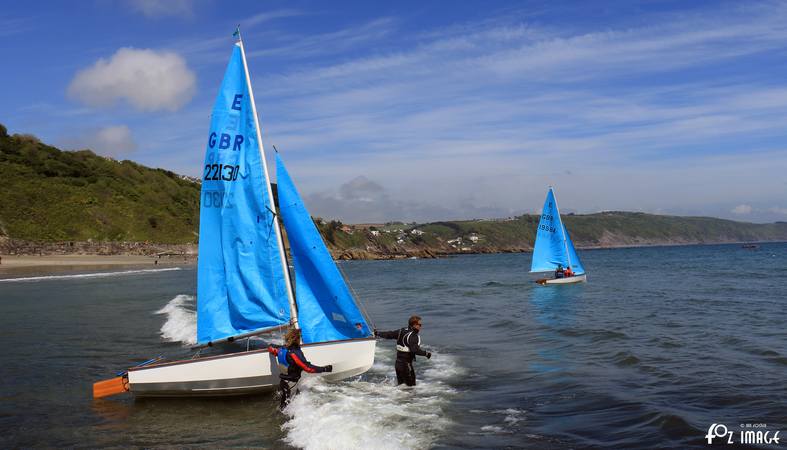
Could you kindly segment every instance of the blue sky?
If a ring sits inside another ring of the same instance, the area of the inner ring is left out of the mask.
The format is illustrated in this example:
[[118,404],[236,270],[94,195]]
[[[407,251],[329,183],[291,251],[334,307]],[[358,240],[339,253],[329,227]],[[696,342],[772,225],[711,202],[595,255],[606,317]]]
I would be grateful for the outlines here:
[[6,2],[0,13],[0,49],[4,63],[0,76],[0,121],[13,133],[29,133],[63,149],[91,148],[98,153],[198,177],[201,171],[212,105],[231,51],[235,25],[241,24],[266,148],[278,146],[312,214],[351,222],[410,221],[511,216],[539,209],[550,184],[554,186],[563,212],[622,210],[684,215],[708,215],[758,223],[787,219],[787,2],[622,1],[566,2],[349,2],[174,0],[96,0],[80,2]]

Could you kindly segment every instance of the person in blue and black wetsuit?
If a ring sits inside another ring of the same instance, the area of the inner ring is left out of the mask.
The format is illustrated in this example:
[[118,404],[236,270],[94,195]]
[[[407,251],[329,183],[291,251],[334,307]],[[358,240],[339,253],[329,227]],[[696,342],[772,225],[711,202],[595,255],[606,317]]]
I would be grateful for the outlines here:
[[389,339],[396,339],[397,355],[395,365],[398,385],[405,384],[408,386],[415,386],[416,382],[416,377],[413,364],[416,355],[424,356],[429,360],[431,357],[431,353],[421,349],[419,332],[422,326],[422,321],[420,317],[414,315],[409,319],[407,328],[391,331],[380,331],[374,330],[374,336]]
[[279,374],[280,380],[279,386],[280,402],[280,407],[283,409],[289,401],[292,389],[300,379],[303,371],[310,373],[315,373],[332,372],[332,365],[318,366],[311,364],[304,355],[300,347],[301,339],[301,330],[293,327],[287,331],[284,338],[285,342],[285,346],[270,345],[267,350],[277,358],[279,364],[287,367],[287,372]]

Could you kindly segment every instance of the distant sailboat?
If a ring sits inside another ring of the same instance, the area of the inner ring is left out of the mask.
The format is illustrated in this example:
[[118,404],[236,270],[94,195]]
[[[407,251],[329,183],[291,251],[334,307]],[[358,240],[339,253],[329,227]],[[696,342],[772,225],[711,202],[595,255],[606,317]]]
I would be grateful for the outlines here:
[[543,207],[537,230],[531,265],[531,272],[554,272],[559,267],[572,269],[573,276],[558,278],[545,278],[536,280],[536,282],[543,285],[550,284],[568,284],[586,281],[586,274],[569,235],[561,219],[556,199],[552,188],[550,187]]
[[[301,328],[304,354],[316,365],[333,365],[333,372],[321,375],[333,381],[365,373],[374,362],[375,340],[366,319],[360,311],[303,204],[281,160],[277,155],[279,212],[287,232],[294,264],[296,288],[294,293],[270,185],[243,44],[238,37],[213,112],[202,181],[197,293],[197,346],[205,347],[282,329],[289,325]],[[94,396],[100,397],[128,391],[140,396],[217,396],[256,393],[278,385],[279,365],[267,350],[249,350],[204,357],[164,363],[158,358],[129,369],[121,376],[94,384]]]

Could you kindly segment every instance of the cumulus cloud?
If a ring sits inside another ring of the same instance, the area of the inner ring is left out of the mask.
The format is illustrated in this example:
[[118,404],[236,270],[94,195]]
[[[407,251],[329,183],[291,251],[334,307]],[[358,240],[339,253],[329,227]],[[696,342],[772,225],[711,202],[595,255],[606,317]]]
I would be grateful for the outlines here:
[[346,200],[350,200],[368,202],[378,201],[387,199],[387,195],[383,187],[363,176],[359,176],[349,182],[342,185],[339,189],[340,197]]
[[116,125],[87,131],[81,135],[64,139],[62,147],[75,150],[86,148],[105,156],[120,157],[132,152],[138,147],[128,126],[124,125]]
[[137,109],[143,111],[156,111],[161,110],[176,111],[186,104],[194,95],[196,88],[196,76],[188,67],[184,59],[176,53],[146,49],[121,48],[108,60],[101,58],[92,66],[78,72],[68,88],[69,96],[90,106],[101,107],[110,106],[123,99]]
[[191,16],[193,13],[193,0],[130,0],[129,3],[132,9],[150,18],[170,16]]
[[402,212],[401,205],[393,202],[384,188],[377,183],[363,176],[359,176],[339,186],[337,192],[323,192],[307,195],[305,200],[312,215],[327,218],[338,218],[344,221],[352,223],[360,221],[383,222]]
[[343,184],[335,192],[320,192],[305,196],[304,200],[310,212],[314,216],[330,219],[339,219],[348,223],[381,223],[397,220],[414,220],[420,222],[474,218],[506,217],[512,215],[511,211],[494,206],[480,205],[470,199],[463,199],[451,205],[446,205],[420,200],[418,196],[393,194],[376,182],[364,176],[358,176]]
[[735,214],[743,215],[747,215],[751,213],[753,209],[750,205],[742,204],[741,204],[732,209],[731,212]]

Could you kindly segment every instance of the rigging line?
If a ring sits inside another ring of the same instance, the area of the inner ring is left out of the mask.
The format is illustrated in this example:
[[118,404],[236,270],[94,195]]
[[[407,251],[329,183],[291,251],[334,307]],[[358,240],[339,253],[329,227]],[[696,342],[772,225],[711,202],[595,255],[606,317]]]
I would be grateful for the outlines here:
[[271,232],[273,231],[275,225],[274,222],[276,219],[275,215],[274,215],[271,220],[268,226],[268,234],[266,237],[266,239],[270,239]]
[[[284,257],[284,262],[287,269],[285,274],[289,280],[290,285],[292,288],[292,290],[294,300],[296,295],[295,288],[295,280],[292,279],[292,274],[290,270],[290,260],[287,249],[284,246],[283,235],[282,238],[282,253]],[[281,223],[281,217],[278,213],[274,213],[273,221],[280,221],[281,228],[284,228],[283,223]],[[294,301],[294,310],[297,316],[298,309],[297,301]],[[289,253],[292,254],[292,247],[289,241],[289,234],[287,239],[289,246]],[[290,322],[290,326],[293,326],[296,317],[291,317]],[[300,328],[300,327],[296,325],[296,328]]]
[[369,314],[365,307],[365,304],[361,298],[354,289],[348,278],[343,270],[340,265],[335,262],[334,261],[334,265],[338,268],[342,275],[347,285],[350,289],[355,299],[357,299],[357,303],[366,319],[372,327],[372,329],[377,329]]
[[[268,225],[268,233],[265,239],[269,240],[271,236],[271,232],[274,231],[275,223],[277,219],[277,213],[271,209],[267,204],[266,208],[272,215],[270,223]],[[278,285],[274,283],[274,288],[276,292],[275,292],[278,298],[279,292]],[[288,270],[287,276],[289,276],[289,265]],[[285,253],[285,260],[286,258],[286,251]]]

